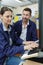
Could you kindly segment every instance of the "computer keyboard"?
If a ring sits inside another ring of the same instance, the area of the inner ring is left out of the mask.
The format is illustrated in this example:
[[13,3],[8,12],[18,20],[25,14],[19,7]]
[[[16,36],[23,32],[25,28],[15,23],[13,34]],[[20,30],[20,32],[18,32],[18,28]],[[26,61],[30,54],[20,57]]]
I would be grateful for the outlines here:
[[39,52],[39,49],[38,48],[34,48],[32,51],[31,49],[29,53],[28,51],[28,55],[33,54]]

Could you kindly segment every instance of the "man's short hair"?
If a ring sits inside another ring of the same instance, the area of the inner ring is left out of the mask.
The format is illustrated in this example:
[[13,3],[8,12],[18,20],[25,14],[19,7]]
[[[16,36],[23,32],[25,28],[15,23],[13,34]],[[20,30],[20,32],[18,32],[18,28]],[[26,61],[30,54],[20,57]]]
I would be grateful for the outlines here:
[[30,8],[24,8],[23,11],[29,11],[30,12],[30,16],[32,12]]

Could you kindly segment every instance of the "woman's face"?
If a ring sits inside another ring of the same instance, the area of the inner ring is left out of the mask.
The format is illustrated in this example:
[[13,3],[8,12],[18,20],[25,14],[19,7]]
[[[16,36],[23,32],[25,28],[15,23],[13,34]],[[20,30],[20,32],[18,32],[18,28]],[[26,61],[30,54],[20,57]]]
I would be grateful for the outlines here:
[[2,19],[4,23],[4,24],[8,26],[11,22],[12,18],[12,12],[10,11],[5,11],[3,15],[2,14]]

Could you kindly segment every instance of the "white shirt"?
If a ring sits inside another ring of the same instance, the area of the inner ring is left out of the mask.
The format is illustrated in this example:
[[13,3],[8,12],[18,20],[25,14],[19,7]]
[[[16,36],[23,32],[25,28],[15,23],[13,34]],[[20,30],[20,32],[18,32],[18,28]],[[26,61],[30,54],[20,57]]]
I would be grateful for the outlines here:
[[26,41],[26,37],[27,31],[27,27],[29,24],[29,20],[27,24],[24,28],[23,22],[22,25],[22,31],[20,37],[22,39],[25,41]]

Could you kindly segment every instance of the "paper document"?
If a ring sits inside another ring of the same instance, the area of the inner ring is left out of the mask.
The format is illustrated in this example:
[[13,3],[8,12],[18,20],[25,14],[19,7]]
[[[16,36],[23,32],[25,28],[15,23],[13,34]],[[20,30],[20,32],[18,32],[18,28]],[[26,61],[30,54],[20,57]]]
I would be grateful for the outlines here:
[[34,57],[38,57],[38,53],[34,53],[32,54],[29,55],[25,54],[21,57],[21,59],[25,59]]

